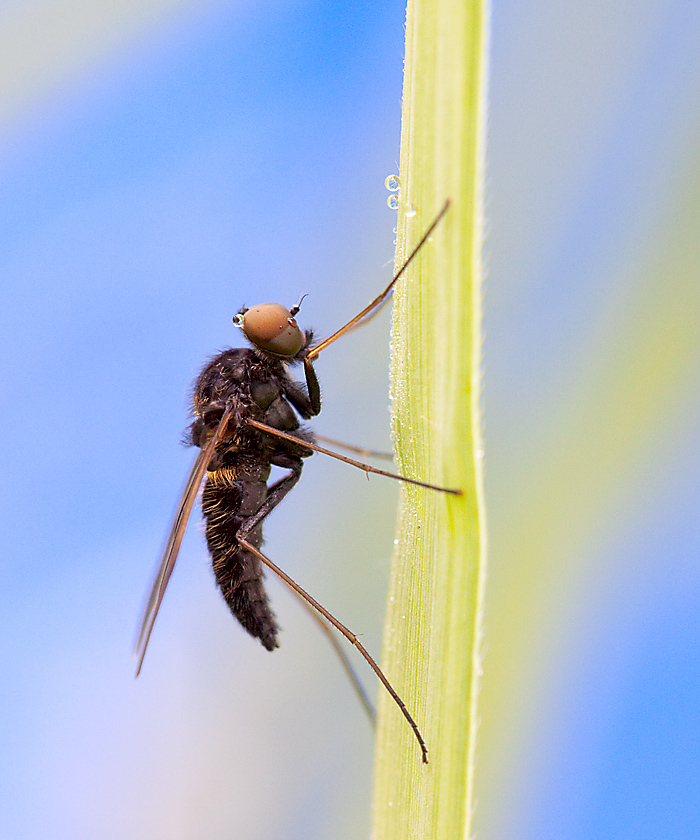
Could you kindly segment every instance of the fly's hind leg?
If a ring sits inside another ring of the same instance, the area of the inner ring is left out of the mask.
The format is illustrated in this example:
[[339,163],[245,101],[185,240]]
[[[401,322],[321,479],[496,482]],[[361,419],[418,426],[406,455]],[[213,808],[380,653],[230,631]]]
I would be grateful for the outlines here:
[[[288,456],[284,458],[274,458],[273,463],[290,469],[289,473],[268,488],[264,498],[253,513],[242,514],[240,510],[250,506],[241,503],[246,484],[240,481],[238,487],[227,492],[235,495],[228,502],[220,496],[227,490],[206,486],[203,497],[203,509],[208,522],[207,539],[217,583],[225,600],[235,617],[250,634],[259,639],[266,649],[271,650],[277,647],[278,626],[264,587],[262,566],[256,555],[247,548],[249,543],[259,549],[263,542],[262,529],[263,520],[281,501],[299,480],[303,464],[299,457]],[[235,512],[227,523],[221,509]]]
[[237,535],[239,542],[247,537],[283,499],[293,488],[300,479],[303,467],[302,459],[296,456],[282,453],[271,458],[271,463],[275,466],[279,466],[291,470],[288,474],[270,486],[265,499],[257,512],[246,519],[238,530]]
[[359,640],[358,636],[345,626],[279,567],[275,564],[252,543],[239,535],[238,540],[240,546],[252,554],[262,563],[277,575],[327,621],[341,633],[360,653],[370,666],[399,708],[412,730],[420,748],[423,762],[428,764],[428,755],[425,742],[417,725],[402,699],[395,690],[376,662]]
[[[286,453],[278,453],[272,460],[273,465],[291,469],[290,473],[270,486],[266,500],[256,514],[248,518],[237,531],[236,537],[239,550],[245,551],[256,560],[255,567],[251,564],[251,570],[260,568],[260,548],[261,542],[260,527],[263,520],[282,500],[298,481],[301,475],[303,464],[299,457]],[[297,587],[291,585],[283,578],[288,585],[290,590],[304,606],[319,625],[334,649],[372,725],[374,725],[375,713],[371,703],[345,652],[340,647],[329,624],[321,614],[311,606],[306,598],[300,594]]]

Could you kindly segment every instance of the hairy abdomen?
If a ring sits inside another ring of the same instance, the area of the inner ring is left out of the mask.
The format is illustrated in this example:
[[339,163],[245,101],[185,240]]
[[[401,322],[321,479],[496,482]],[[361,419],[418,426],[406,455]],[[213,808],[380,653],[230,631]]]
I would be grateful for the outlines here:
[[[209,474],[205,483],[202,500],[203,513],[206,520],[206,536],[217,583],[226,602],[234,615],[247,632],[259,639],[266,649],[272,650],[278,646],[277,637],[278,626],[270,606],[264,586],[262,565],[256,557],[240,547],[237,541],[238,531],[248,518],[258,511],[267,494],[267,486],[264,481],[239,479],[230,481],[219,471]],[[258,549],[262,544],[262,523],[247,535],[246,539]]]

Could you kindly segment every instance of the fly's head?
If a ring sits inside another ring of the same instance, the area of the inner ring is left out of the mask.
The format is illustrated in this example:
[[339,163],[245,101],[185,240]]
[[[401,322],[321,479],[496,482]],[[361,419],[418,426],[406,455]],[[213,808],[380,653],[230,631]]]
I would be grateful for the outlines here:
[[294,317],[299,311],[302,298],[296,305],[289,309],[279,304],[269,303],[261,304],[251,307],[242,307],[233,319],[234,324],[241,329],[248,340],[255,348],[263,353],[288,362],[301,360],[312,339],[311,330],[303,334]]

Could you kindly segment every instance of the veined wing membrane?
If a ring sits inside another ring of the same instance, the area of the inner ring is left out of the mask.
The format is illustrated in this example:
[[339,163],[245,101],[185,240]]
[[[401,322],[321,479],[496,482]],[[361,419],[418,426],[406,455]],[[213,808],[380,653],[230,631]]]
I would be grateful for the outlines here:
[[136,676],[139,675],[157,615],[170,579],[193,507],[202,481],[216,449],[226,429],[232,411],[229,407],[224,413],[214,435],[204,449],[200,449],[189,475],[178,506],[158,570],[154,580],[140,626],[136,647],[136,654],[138,658]]

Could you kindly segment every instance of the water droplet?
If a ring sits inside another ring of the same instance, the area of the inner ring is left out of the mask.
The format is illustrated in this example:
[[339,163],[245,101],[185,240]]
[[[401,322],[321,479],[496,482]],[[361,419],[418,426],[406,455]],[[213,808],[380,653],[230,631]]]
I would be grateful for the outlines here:
[[409,204],[406,209],[405,212],[406,217],[410,218],[415,216],[416,214],[416,209],[412,206],[414,205]]
[[397,210],[399,205],[399,200],[397,195],[393,194],[387,198],[387,204],[389,208],[393,210]]
[[400,188],[400,180],[398,175],[393,174],[388,176],[385,180],[385,186],[389,191],[394,192],[398,192]]

